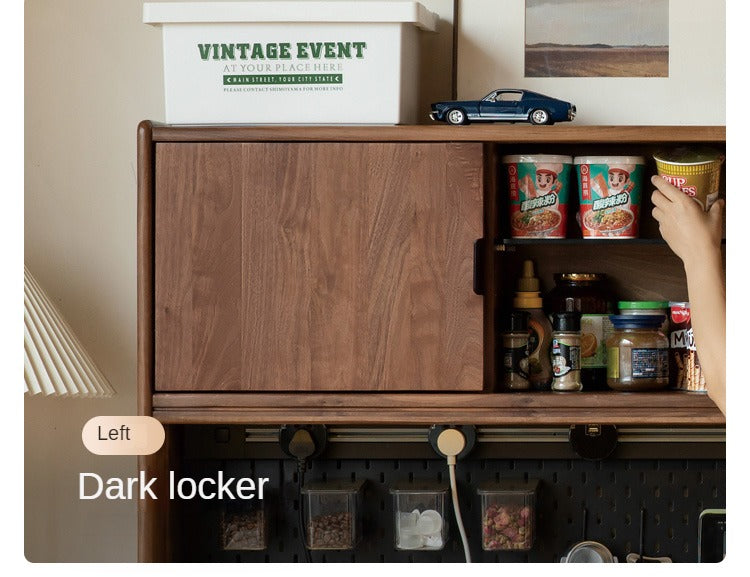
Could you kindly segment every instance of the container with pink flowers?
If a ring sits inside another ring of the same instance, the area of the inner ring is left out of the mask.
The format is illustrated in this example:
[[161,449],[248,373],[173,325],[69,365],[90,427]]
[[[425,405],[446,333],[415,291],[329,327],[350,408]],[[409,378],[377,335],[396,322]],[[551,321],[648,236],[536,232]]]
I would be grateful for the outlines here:
[[536,496],[539,484],[538,480],[531,479],[527,480],[507,480],[483,483],[477,491],[481,498],[482,524],[482,546],[484,551],[526,551],[532,549],[536,530]]

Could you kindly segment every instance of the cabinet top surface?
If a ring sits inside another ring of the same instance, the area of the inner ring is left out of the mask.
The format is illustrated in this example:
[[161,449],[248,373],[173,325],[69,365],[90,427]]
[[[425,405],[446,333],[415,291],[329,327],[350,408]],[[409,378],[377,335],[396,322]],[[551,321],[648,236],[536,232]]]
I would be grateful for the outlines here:
[[726,126],[596,126],[574,125],[533,126],[522,124],[475,124],[468,126],[424,125],[373,126],[333,126],[311,125],[307,126],[275,125],[166,125],[144,121],[138,126],[142,136],[157,142],[169,142],[214,141],[218,142],[251,141],[389,141],[523,142],[573,143],[582,142],[642,143],[677,142],[724,142],[726,138]]

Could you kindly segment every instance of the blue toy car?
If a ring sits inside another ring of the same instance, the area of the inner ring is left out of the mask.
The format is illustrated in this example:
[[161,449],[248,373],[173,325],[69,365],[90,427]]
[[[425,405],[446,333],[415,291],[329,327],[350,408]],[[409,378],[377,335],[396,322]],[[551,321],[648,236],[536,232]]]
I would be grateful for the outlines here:
[[430,118],[456,125],[467,124],[471,122],[488,122],[505,121],[510,122],[527,121],[535,125],[553,124],[557,122],[570,121],[575,117],[576,107],[570,103],[528,90],[516,89],[496,89],[479,101],[449,101],[432,103]]

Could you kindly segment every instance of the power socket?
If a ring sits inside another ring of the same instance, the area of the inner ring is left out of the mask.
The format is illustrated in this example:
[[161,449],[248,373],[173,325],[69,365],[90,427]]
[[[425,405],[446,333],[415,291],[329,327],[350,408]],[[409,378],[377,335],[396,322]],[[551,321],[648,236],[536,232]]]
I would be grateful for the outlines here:
[[465,447],[454,457],[458,460],[463,458],[469,454],[473,448],[476,442],[476,427],[472,425],[433,425],[428,432],[428,440],[437,454],[445,458],[449,456],[441,450],[438,443],[438,439],[443,432],[449,429],[455,429],[463,435],[465,442]]
[[280,447],[284,453],[293,458],[299,460],[300,456],[293,451],[290,446],[296,434],[301,430],[306,431],[310,436],[313,442],[314,446],[309,453],[304,456],[304,460],[308,461],[318,457],[322,454],[326,447],[327,441],[327,428],[323,425],[284,425],[280,428],[278,438]]

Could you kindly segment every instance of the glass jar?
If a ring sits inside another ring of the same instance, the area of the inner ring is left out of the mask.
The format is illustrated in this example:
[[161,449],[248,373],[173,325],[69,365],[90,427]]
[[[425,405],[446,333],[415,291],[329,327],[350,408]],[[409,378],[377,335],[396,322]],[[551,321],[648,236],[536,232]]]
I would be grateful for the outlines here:
[[622,391],[641,391],[663,389],[669,385],[669,340],[661,330],[664,319],[664,315],[612,315],[610,319],[615,330],[607,341],[608,358],[607,375],[607,383],[610,388]]
[[668,317],[669,309],[669,301],[619,301],[617,304],[620,315],[665,315],[664,323],[662,326],[662,331],[667,336],[669,329],[669,321]]
[[554,275],[555,286],[545,297],[545,312],[549,315],[562,312],[581,312],[581,381],[584,391],[606,390],[607,366],[606,340],[612,334],[612,327],[608,317],[614,312],[614,301],[607,286],[607,276],[602,273],[558,273]]

